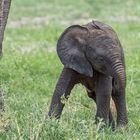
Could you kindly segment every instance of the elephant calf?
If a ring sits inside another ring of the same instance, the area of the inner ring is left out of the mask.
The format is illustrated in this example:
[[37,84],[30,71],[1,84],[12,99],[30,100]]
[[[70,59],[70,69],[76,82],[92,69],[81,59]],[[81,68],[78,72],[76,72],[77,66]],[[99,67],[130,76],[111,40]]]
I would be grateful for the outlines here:
[[117,113],[117,126],[125,126],[128,122],[126,108],[125,93],[126,81],[125,64],[123,50],[121,46],[120,42],[114,30],[109,26],[103,23],[97,21],[93,21],[83,26],[77,25],[71,26],[64,31],[60,37],[57,44],[57,52],[59,57],[61,61],[64,65],[63,69],[55,89],[52,99],[48,115],[51,117],[53,116],[59,118],[62,112],[64,105],[61,101],[61,97],[62,95],[67,99],[74,85],[80,83],[85,86],[89,97],[93,99],[96,103],[97,107],[96,117],[96,121],[98,122],[98,118],[102,118],[106,124],[109,122],[109,124],[114,124],[112,114],[110,108],[110,102],[111,96],[114,101],[116,107]]

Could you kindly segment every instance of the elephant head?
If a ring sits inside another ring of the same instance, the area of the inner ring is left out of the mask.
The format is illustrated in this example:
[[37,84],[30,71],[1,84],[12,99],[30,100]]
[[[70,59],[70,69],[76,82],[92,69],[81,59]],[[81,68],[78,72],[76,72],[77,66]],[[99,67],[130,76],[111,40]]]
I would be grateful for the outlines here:
[[11,3],[11,0],[1,0],[0,3],[0,56],[2,53],[2,46],[4,35],[4,33],[7,22],[9,12]]
[[58,41],[57,48],[57,52],[60,59],[66,68],[70,68],[76,71],[81,74],[91,77],[93,76],[94,70],[95,70],[104,74],[112,76],[115,80],[116,86],[119,91],[124,92],[125,92],[125,87],[126,83],[125,72],[124,60],[123,51],[117,36],[115,32],[112,29],[105,27],[106,31],[105,29],[99,26],[97,29],[97,25],[92,28],[88,24],[84,26],[76,25],[74,25],[66,29],[62,35],[60,37]]

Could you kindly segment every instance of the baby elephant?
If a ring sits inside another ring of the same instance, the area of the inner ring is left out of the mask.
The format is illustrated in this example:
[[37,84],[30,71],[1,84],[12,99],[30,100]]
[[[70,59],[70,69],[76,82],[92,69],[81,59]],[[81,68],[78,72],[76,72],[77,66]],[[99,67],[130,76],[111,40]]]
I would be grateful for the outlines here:
[[125,64],[123,50],[121,46],[120,42],[114,30],[109,26],[105,24],[98,21],[93,21],[83,26],[77,25],[71,26],[64,31],[60,37],[57,44],[57,52],[59,57],[61,61],[64,65],[63,69],[55,89],[52,99],[48,115],[51,117],[59,118],[62,112],[64,105],[61,101],[61,97],[63,96],[67,99],[74,85],[80,83],[85,86],[89,97],[93,99],[96,103],[97,107],[96,118],[96,122],[98,122],[98,118],[100,118],[107,124],[114,125],[112,114],[110,108],[110,101],[111,96],[115,104],[117,113],[117,126],[125,126],[128,122],[126,108],[125,91],[126,85],[126,81]]

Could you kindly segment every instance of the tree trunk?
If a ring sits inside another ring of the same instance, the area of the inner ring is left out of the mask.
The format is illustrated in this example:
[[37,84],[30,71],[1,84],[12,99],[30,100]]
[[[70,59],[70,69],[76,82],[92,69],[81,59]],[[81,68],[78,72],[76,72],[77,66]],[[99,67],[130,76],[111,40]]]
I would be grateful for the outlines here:
[[0,57],[2,53],[2,46],[4,35],[4,33],[7,22],[9,12],[11,3],[11,0],[0,0]]
[[[4,33],[7,22],[9,12],[11,3],[11,0],[0,0],[0,59],[2,55],[2,46],[4,37]],[[4,111],[4,102],[2,93],[0,91],[0,112],[3,111]]]

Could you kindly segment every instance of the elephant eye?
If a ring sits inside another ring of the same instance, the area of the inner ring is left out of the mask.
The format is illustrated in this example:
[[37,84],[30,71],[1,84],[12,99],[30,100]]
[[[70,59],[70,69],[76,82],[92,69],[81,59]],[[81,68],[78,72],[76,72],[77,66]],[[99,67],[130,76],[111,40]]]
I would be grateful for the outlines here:
[[101,62],[105,61],[104,60],[103,57],[98,56],[97,59]]
[[89,46],[88,48],[90,52],[92,49],[93,48]]
[[101,70],[104,74],[107,74],[107,70],[105,66],[103,66],[102,65]]

